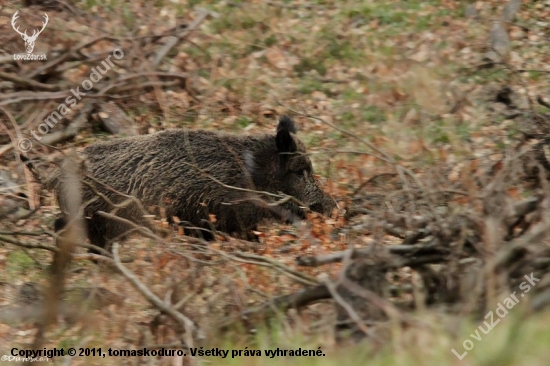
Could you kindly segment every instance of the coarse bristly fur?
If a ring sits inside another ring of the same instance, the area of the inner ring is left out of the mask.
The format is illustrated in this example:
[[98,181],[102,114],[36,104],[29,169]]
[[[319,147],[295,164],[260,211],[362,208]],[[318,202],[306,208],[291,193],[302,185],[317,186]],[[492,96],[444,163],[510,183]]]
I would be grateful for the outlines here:
[[[83,185],[83,202],[89,201],[96,195],[94,191],[100,192],[117,205],[128,199],[123,194],[136,197],[147,207],[161,208],[169,221],[176,217],[183,225],[206,229],[203,234],[214,228],[234,236],[251,239],[257,224],[264,219],[291,221],[298,217],[304,217],[304,211],[296,201],[290,199],[279,205],[269,204],[281,199],[260,192],[290,195],[311,210],[330,215],[336,206],[335,201],[320,188],[314,177],[311,161],[307,156],[305,145],[295,136],[296,128],[293,120],[283,115],[279,121],[275,134],[246,136],[232,135],[202,130],[168,130],[149,135],[117,139],[91,145],[84,150],[87,174],[95,179],[86,181],[95,188]],[[140,225],[146,224],[142,211],[134,204],[116,210],[105,200],[100,198],[89,204],[85,210],[90,241],[97,246],[104,247],[112,240],[130,230],[130,226],[98,215],[98,211],[113,212]]]

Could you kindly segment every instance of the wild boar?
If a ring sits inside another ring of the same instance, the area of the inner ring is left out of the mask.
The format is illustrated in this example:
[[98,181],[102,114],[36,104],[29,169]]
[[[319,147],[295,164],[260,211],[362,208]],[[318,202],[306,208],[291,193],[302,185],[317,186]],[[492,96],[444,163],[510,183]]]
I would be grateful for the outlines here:
[[[304,217],[304,208],[329,215],[336,206],[335,201],[322,190],[315,179],[311,161],[306,154],[306,147],[296,136],[295,122],[284,115],[279,121],[275,134],[244,136],[201,130],[188,130],[182,129],[168,130],[149,135],[129,137],[93,144],[83,150],[87,174],[92,177],[83,187],[83,202],[91,200],[99,192],[104,196],[90,203],[85,210],[89,236],[92,244],[103,247],[130,229],[126,224],[97,215],[98,211],[110,212],[139,224],[145,224],[142,211],[134,204],[114,209],[104,198],[108,198],[112,203],[119,204],[132,196],[140,200],[144,207],[159,207],[167,219],[177,218],[183,225],[198,228],[205,235],[213,229],[238,237],[251,239],[257,224],[264,219],[289,221]],[[284,199],[284,194],[293,197]]]

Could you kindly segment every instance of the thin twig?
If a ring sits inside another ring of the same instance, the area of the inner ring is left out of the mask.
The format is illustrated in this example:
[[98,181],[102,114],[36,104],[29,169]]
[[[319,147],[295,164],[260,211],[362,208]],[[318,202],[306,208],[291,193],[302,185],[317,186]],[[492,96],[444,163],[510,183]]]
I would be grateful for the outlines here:
[[193,335],[197,328],[194,322],[189,318],[176,310],[170,305],[164,302],[147,288],[134,274],[121,263],[119,252],[119,245],[116,241],[113,245],[113,256],[114,262],[119,271],[126,277],[133,286],[137,290],[153,305],[170,316],[180,324],[185,331],[186,346],[191,348],[194,344]]

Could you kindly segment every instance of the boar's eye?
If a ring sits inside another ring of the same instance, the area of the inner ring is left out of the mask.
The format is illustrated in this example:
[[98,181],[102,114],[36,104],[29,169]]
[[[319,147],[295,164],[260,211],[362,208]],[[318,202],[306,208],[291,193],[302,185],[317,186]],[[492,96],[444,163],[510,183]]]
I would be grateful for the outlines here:
[[300,164],[299,166],[293,167],[292,171],[297,174],[302,175],[302,174],[306,174],[310,171],[307,166]]
[[302,176],[302,175],[307,178],[307,175],[311,173],[313,170],[311,164],[306,161],[302,159],[291,160],[289,167],[289,170],[294,174]]

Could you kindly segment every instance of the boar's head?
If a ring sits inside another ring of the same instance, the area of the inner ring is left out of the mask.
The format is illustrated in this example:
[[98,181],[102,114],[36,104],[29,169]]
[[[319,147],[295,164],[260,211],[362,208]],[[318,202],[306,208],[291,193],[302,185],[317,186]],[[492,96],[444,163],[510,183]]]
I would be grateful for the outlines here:
[[[322,190],[315,178],[312,164],[307,154],[305,146],[296,136],[296,127],[294,121],[285,115],[279,119],[275,137],[271,136],[268,146],[251,153],[245,154],[245,160],[248,171],[252,173],[256,187],[271,192],[280,192],[294,197],[313,211],[327,215],[331,214],[336,205],[334,199]],[[296,202],[290,201],[281,206],[302,217],[304,212]]]

